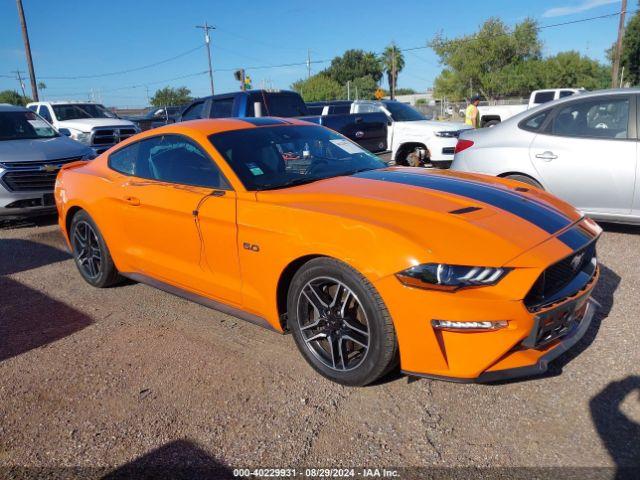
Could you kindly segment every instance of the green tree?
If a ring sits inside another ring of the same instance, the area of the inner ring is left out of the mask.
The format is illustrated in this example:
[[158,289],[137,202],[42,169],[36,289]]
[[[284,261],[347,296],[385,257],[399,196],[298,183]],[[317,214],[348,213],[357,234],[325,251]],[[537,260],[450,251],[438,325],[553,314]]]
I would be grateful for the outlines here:
[[0,92],[0,103],[6,103],[18,106],[24,106],[28,103],[32,101],[31,98],[24,96],[20,95],[17,91],[13,90],[5,90]]
[[157,90],[150,100],[151,105],[156,107],[181,105],[189,102],[192,100],[191,91],[186,87],[173,88],[168,86],[161,89]]
[[542,79],[542,88],[567,87],[593,89],[608,88],[611,82],[611,72],[610,68],[588,57],[582,55],[576,51],[566,51],[545,59],[542,66],[542,71],[540,75]]
[[[352,81],[350,87],[351,97],[363,100],[371,100],[375,99],[375,92],[378,87],[377,82],[369,75],[363,77],[357,78]],[[345,92],[344,87],[341,92]]]
[[624,79],[634,86],[640,85],[640,12],[636,12],[627,25],[623,39],[623,45],[621,55],[621,64],[624,68]]
[[[386,72],[390,92],[393,100],[397,87],[397,79],[399,74],[403,69],[405,65],[404,55],[393,41],[391,44],[386,47],[381,57],[381,61],[385,74]],[[395,67],[395,73],[394,70],[394,65]]]
[[299,80],[292,85],[292,89],[298,92],[303,98],[305,102],[332,100],[338,99],[344,97],[344,88],[337,82],[333,80],[323,73],[320,73],[303,80]]
[[373,52],[366,52],[362,50],[353,50],[348,50],[341,56],[334,58],[328,68],[321,72],[341,85],[346,85],[347,81],[351,81],[362,77],[371,76],[376,83],[380,81],[383,74],[383,70],[379,60]]
[[[508,67],[514,69],[518,64],[541,59],[541,43],[538,37],[536,21],[528,18],[511,29],[498,18],[489,18],[476,33],[454,39],[448,39],[439,34],[429,44],[440,58],[440,62],[446,67],[434,83],[435,94],[453,99],[461,99],[466,97],[470,91],[479,91],[485,98],[492,99],[500,95],[509,95],[515,93],[504,86],[505,73],[504,69]],[[526,74],[527,69],[518,69],[519,73]],[[527,79],[523,79],[523,83],[531,83]],[[516,86],[516,91],[522,87]]]

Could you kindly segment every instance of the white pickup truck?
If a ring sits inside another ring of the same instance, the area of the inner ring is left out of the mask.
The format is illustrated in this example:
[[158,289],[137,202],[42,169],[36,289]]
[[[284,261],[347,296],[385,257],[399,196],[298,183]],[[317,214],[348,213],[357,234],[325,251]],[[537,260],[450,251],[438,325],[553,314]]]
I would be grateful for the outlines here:
[[491,127],[501,122],[526,110],[547,102],[566,97],[584,91],[584,89],[566,88],[557,88],[553,89],[536,90],[531,93],[528,104],[507,105],[479,106],[478,109],[480,117],[480,127]]
[[387,145],[391,151],[391,160],[400,165],[416,165],[417,160],[422,164],[430,164],[437,168],[448,168],[452,162],[459,132],[471,127],[460,122],[444,122],[427,120],[423,114],[409,105],[397,101],[387,100],[378,101],[356,100],[351,103],[350,113],[384,112],[389,120]]
[[98,154],[102,153],[112,146],[129,137],[141,131],[133,122],[121,119],[100,104],[89,102],[57,101],[50,102],[39,102],[29,103],[27,107],[38,114],[47,121],[61,133],[69,136],[73,139],[90,147]]

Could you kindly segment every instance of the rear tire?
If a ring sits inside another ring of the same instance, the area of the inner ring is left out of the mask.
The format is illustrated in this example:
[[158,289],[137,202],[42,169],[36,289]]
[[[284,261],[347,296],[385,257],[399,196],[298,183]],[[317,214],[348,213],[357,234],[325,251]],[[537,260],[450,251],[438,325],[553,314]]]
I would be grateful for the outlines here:
[[519,174],[511,174],[513,175],[508,175],[504,177],[504,178],[521,182],[539,189],[544,190],[544,189],[540,183],[539,183],[534,179],[528,176]]
[[287,302],[288,310],[288,325],[298,348],[305,359],[318,373],[335,382],[351,386],[362,386],[372,383],[390,371],[398,362],[398,350],[394,327],[388,311],[378,292],[365,277],[342,262],[328,258],[319,258],[306,262],[295,275],[289,289]]
[[123,280],[119,275],[103,237],[95,222],[86,211],[81,210],[73,216],[69,233],[70,242],[72,247],[72,254],[77,267],[84,280],[91,285],[98,288],[109,287]]

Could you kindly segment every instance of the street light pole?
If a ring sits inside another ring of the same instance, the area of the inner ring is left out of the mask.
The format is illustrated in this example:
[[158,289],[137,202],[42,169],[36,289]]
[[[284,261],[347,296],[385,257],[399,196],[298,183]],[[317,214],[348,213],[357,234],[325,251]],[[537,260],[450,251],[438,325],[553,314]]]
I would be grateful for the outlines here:
[[25,46],[26,57],[27,61],[32,91],[32,96],[34,101],[39,101],[37,86],[31,53],[30,43],[22,4],[22,0],[16,0],[18,12],[19,17],[21,25],[23,39]]
[[204,30],[205,36],[205,42],[207,46],[208,58],[208,62],[210,82],[211,95],[214,95],[214,85],[212,67],[209,30],[213,30],[216,28],[208,25],[206,21],[204,25],[195,26],[196,28],[200,28]]
[[613,64],[612,69],[612,89],[622,85],[618,85],[619,77],[618,79],[620,65],[622,45],[625,23],[625,17],[627,5],[627,0],[622,0],[620,16],[619,21],[618,34]]

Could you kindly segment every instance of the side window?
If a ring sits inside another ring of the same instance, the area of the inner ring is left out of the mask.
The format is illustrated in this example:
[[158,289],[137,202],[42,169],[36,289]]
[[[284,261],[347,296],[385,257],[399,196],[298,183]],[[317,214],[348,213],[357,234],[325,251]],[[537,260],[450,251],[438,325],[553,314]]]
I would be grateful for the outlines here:
[[228,118],[232,116],[232,112],[234,99],[235,98],[232,97],[213,101],[212,104],[211,118]]
[[110,168],[120,173],[127,175],[135,175],[136,159],[141,142],[137,142],[129,145],[114,152],[109,155],[108,164]]
[[205,102],[198,102],[187,109],[182,116],[182,120],[189,120],[200,119],[204,103]]
[[602,138],[613,139],[628,139],[629,101],[628,97],[614,98],[609,98],[575,101],[561,107],[553,122],[551,133],[558,135],[572,137]]
[[34,112],[37,112],[38,105],[31,105],[27,108],[30,110]]
[[194,186],[208,187],[215,189],[231,189],[212,159],[196,144],[185,137],[178,135],[163,135],[138,142],[139,148],[136,155],[134,175],[140,177],[171,183]]
[[569,90],[562,90],[561,92],[560,90],[559,98],[564,98],[570,96],[574,94],[574,92]]
[[537,104],[542,104],[554,100],[554,92],[552,91],[546,91],[544,92],[538,92],[534,97],[534,103]]
[[542,125],[545,121],[549,114],[550,110],[545,110],[520,122],[519,127],[524,130],[535,132],[539,130]]
[[43,118],[50,123],[52,123],[52,119],[47,106],[41,105],[39,108],[38,114]]

